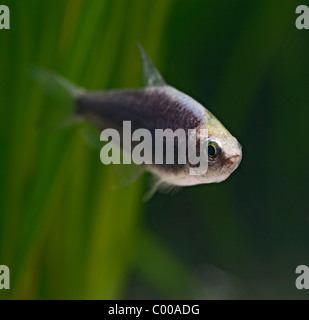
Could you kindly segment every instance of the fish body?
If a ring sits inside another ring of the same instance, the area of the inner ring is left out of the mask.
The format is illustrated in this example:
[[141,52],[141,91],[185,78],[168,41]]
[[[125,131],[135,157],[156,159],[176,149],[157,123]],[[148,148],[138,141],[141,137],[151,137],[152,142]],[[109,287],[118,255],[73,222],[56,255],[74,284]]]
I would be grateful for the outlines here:
[[[200,175],[190,175],[190,168],[194,167],[187,160],[185,164],[169,164],[165,161],[161,164],[150,163],[144,167],[159,178],[160,183],[173,186],[186,186],[207,183],[220,182],[226,179],[240,164],[242,157],[242,147],[238,142],[210,111],[192,98],[167,84],[144,51],[140,48],[144,66],[145,88],[94,92],[83,90],[79,90],[57,75],[56,82],[69,91],[74,99],[77,116],[92,122],[101,130],[112,128],[121,132],[124,121],[131,121],[132,130],[147,129],[154,135],[155,130],[159,129],[176,131],[178,129],[184,129],[188,138],[188,132],[193,129],[197,130],[197,141],[192,142],[198,144],[207,141],[208,147],[206,155],[208,163],[207,171]],[[206,129],[208,137],[201,134],[201,129]],[[190,140],[185,142],[188,151]],[[175,144],[175,156],[178,151],[176,142]]]
[[[121,133],[124,121],[130,121],[132,130],[146,129],[151,133],[153,138],[155,138],[155,130],[160,129],[164,130],[169,129],[175,131],[182,128],[186,133],[190,129],[198,129],[206,125],[207,116],[207,112],[203,106],[187,95],[168,85],[152,86],[140,89],[122,90],[118,90],[106,92],[86,92],[78,96],[77,101],[77,114],[93,123],[101,130],[108,128],[112,128]],[[164,157],[163,164],[159,164],[145,165],[146,169],[154,173],[160,177],[160,181],[170,185],[182,185],[195,184],[200,182],[195,178],[191,177],[188,173],[189,166],[177,163],[171,164],[167,164]],[[178,152],[178,147],[176,142],[174,146],[175,159]],[[155,140],[152,144],[154,154]]]

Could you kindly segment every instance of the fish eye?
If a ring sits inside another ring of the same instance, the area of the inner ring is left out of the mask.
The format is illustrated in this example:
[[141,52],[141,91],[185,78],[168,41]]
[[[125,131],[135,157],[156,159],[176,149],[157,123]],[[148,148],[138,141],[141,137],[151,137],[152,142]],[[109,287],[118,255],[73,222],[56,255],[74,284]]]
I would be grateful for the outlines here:
[[219,145],[218,144],[218,143],[211,139],[208,139],[207,144],[208,142],[208,156],[210,159],[214,159],[219,155],[221,150]]

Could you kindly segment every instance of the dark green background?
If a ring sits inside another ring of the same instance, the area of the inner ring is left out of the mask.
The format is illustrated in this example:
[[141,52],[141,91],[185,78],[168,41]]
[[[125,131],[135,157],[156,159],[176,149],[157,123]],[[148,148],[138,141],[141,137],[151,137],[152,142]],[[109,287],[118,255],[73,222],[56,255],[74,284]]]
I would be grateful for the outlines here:
[[[307,298],[308,294],[295,288],[295,268],[301,264],[309,265],[309,214],[308,187],[309,169],[308,128],[309,108],[309,30],[297,30],[295,8],[307,1],[243,0],[52,0],[2,0],[0,4],[8,4],[11,11],[11,30],[0,30],[0,211],[0,264],[9,265],[11,272],[11,291],[0,291],[2,299],[58,299],[169,298],[229,299],[234,298]],[[125,88],[142,86],[141,64],[136,42],[142,44],[170,84],[192,96],[209,108],[243,145],[243,161],[235,173],[224,183],[185,188],[175,194],[158,194],[146,205],[141,200],[147,186],[145,176],[129,186],[113,188],[114,170],[101,164],[98,152],[86,143],[78,126],[61,130],[50,130],[57,117],[57,101],[47,96],[31,78],[28,71],[31,65],[41,66],[61,74],[76,84],[91,89]]]

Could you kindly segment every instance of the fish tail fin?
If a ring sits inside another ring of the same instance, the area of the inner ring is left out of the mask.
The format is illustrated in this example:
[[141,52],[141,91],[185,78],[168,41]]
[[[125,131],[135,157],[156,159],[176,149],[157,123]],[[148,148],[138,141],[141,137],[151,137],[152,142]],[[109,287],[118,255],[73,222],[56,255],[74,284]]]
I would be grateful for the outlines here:
[[47,70],[38,67],[32,66],[30,69],[30,74],[35,81],[50,95],[54,97],[59,101],[60,101],[61,107],[62,118],[58,123],[57,127],[60,128],[66,127],[75,123],[79,120],[77,116],[76,102],[78,97],[84,92],[84,89],[78,87],[64,78],[59,75]]
[[59,75],[52,72],[48,70],[33,66],[30,69],[30,73],[33,78],[42,86],[45,91],[51,95],[66,98],[64,97],[76,99],[84,90],[76,86],[75,85]]

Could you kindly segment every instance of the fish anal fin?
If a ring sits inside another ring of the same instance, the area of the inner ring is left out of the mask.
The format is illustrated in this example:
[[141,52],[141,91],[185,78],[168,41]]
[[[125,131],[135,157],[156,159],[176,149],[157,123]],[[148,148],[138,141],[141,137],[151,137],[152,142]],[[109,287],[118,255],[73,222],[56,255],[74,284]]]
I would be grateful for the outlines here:
[[143,197],[143,202],[148,202],[157,192],[165,194],[171,194],[173,195],[179,192],[182,189],[178,186],[172,185],[164,181],[163,181],[157,176],[153,174],[150,174],[148,186],[145,193]]
[[[143,168],[133,163],[129,164],[121,164],[117,165],[115,164],[111,164],[112,180],[112,189],[118,189],[130,185],[140,179],[144,172]],[[122,154],[123,156],[123,151]]]

